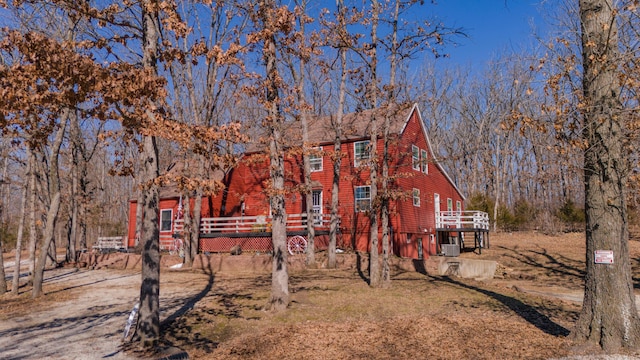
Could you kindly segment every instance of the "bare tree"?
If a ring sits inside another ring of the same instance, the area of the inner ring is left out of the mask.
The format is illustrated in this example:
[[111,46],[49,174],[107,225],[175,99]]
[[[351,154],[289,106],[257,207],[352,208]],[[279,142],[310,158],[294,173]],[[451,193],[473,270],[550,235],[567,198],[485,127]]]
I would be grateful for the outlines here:
[[[583,107],[584,125],[582,135],[585,145],[585,207],[587,219],[586,236],[586,269],[584,303],[573,334],[574,339],[599,345],[606,351],[611,352],[623,348],[637,348],[640,334],[640,322],[636,309],[628,246],[628,219],[625,188],[628,181],[629,165],[624,147],[625,141],[624,119],[619,81],[620,69],[618,62],[620,58],[617,16],[619,11],[611,0],[579,0],[582,39],[583,83],[584,103]],[[602,250],[611,251],[612,263],[598,263],[597,252]]]

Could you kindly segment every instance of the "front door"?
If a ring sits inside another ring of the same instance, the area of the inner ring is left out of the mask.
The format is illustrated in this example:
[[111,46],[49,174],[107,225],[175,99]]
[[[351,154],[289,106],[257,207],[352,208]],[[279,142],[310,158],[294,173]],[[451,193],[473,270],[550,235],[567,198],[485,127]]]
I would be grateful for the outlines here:
[[321,217],[322,211],[322,190],[313,190],[312,193],[312,209],[313,213],[319,215],[314,217],[314,225],[320,225],[321,221]]

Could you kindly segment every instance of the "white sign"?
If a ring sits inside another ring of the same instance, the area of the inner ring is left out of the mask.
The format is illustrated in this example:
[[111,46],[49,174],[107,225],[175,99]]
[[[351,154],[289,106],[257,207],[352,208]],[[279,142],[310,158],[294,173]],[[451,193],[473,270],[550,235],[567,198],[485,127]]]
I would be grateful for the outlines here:
[[614,262],[614,258],[613,251],[609,250],[597,250],[595,251],[595,255],[594,262],[597,264],[613,264]]

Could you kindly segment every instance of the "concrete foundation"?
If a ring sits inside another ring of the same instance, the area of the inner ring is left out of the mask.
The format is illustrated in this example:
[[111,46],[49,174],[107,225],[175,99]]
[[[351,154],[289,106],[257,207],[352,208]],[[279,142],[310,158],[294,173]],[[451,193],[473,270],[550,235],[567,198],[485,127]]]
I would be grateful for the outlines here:
[[481,280],[492,279],[495,273],[497,265],[496,261],[471,259],[455,257],[441,257],[432,259],[438,263],[438,275],[444,275],[455,276],[463,278],[469,278]]

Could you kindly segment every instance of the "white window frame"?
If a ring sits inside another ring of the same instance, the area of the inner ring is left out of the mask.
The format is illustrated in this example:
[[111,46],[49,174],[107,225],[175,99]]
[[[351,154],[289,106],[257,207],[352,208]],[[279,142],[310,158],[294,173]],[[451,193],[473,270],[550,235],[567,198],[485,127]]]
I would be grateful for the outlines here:
[[416,145],[412,145],[412,169],[415,170],[420,171],[420,149]]
[[448,212],[452,212],[453,210],[453,200],[451,198],[447,198],[447,210]]
[[322,147],[314,147],[312,152],[309,156],[309,162],[311,166],[311,172],[316,172],[323,171],[323,157],[324,156],[320,155],[322,151]]
[[461,202],[462,201],[458,200],[456,202],[456,211],[461,212],[462,210]]
[[412,192],[413,202],[413,206],[418,207],[420,207],[420,189],[414,188],[413,188]]
[[[360,161],[369,159],[370,157],[370,151],[369,146],[370,142],[369,140],[365,140],[363,141],[358,141],[354,143],[354,166],[356,167],[360,165]],[[364,147],[361,147],[360,151],[358,151],[358,145],[359,145],[364,143]]]
[[428,174],[428,154],[427,150],[423,149],[421,149],[421,163],[422,169],[421,169],[423,173]]
[[[171,209],[161,209],[160,212],[160,231],[163,232],[169,232],[172,230],[173,214],[173,210]],[[166,218],[164,214],[169,214],[168,219]],[[168,225],[168,229],[163,225]]]
[[[323,206],[322,208],[323,200],[323,191],[320,189],[316,190],[312,190],[312,211],[314,214],[314,225],[321,225],[322,221],[322,217],[321,216],[323,212]],[[315,201],[318,200],[317,202]]]
[[[371,210],[371,186],[356,186],[354,189],[355,209],[358,212],[362,212]],[[369,197],[359,197],[359,189],[365,190]],[[362,205],[366,204],[366,206]]]

